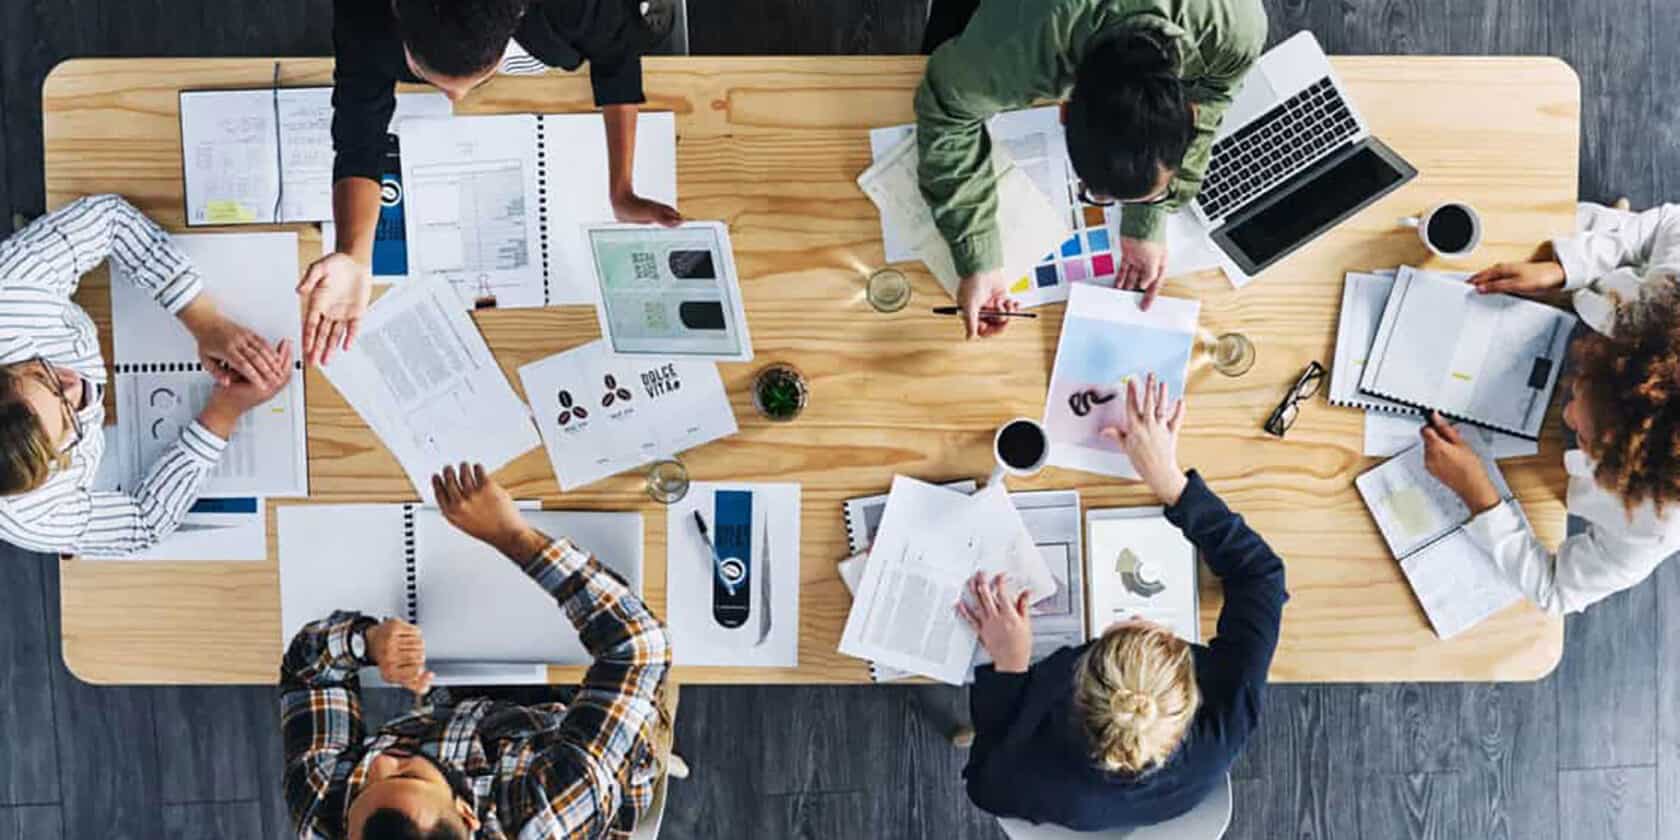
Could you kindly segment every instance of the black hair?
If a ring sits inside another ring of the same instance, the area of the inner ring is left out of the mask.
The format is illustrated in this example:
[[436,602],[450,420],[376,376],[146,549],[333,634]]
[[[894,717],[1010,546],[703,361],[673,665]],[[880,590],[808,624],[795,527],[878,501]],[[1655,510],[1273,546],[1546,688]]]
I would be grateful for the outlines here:
[[529,0],[392,0],[399,37],[412,55],[425,69],[453,77],[469,76],[486,70],[500,59],[526,10]]
[[1179,78],[1175,52],[1162,35],[1142,27],[1131,27],[1114,37],[1099,41],[1079,63],[1067,113],[1066,132],[1070,161],[1090,192],[1119,199],[1143,198],[1156,189],[1163,171],[1177,170],[1194,134],[1193,113],[1183,81]]
[[468,840],[469,836],[458,821],[452,818],[439,819],[430,831],[423,831],[405,814],[393,808],[382,808],[370,815],[362,826],[362,840]]

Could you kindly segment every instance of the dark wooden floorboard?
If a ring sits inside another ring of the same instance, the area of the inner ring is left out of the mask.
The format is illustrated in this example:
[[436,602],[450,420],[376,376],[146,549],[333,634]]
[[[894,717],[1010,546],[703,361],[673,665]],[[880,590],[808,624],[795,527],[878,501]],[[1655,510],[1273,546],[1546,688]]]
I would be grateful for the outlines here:
[[1557,840],[1556,778],[1559,720],[1555,679],[1531,683],[1480,684],[1464,685],[1459,719],[1462,765],[1456,824],[1460,836],[1505,840]]
[[56,575],[56,569],[47,569],[48,559],[0,544],[0,805],[54,803],[60,800],[59,769],[51,675],[60,655],[51,641],[45,602],[45,575]]
[[1649,581],[1616,595],[1571,618],[1566,636],[1566,654],[1557,671],[1560,717],[1571,724],[1560,730],[1558,763],[1561,769],[1654,764],[1656,755],[1653,727],[1657,702],[1657,604],[1655,583]]
[[1654,574],[1654,584],[1657,591],[1659,635],[1658,648],[1659,676],[1656,708],[1655,735],[1657,758],[1657,802],[1660,837],[1680,839],[1680,565],[1671,559]]
[[238,802],[208,802],[164,805],[162,809],[163,836],[174,840],[231,840],[235,838],[258,838],[264,836],[261,807],[254,801]]
[[1447,840],[1464,836],[1458,822],[1463,781],[1458,773],[1418,773],[1368,775],[1362,779],[1359,797],[1360,814],[1359,836],[1365,840]]
[[1548,21],[1549,10],[1535,0],[1484,0],[1480,3],[1453,3],[1453,20],[1448,32],[1444,52],[1473,55],[1545,55],[1551,52]]
[[1560,833],[1562,840],[1639,840],[1657,835],[1655,770],[1649,767],[1564,770],[1559,773]]
[[[1652,7],[1671,0],[1552,0],[1552,47],[1575,67],[1582,79],[1582,137],[1580,182],[1582,199],[1607,203],[1623,193],[1642,207],[1657,200],[1654,192],[1656,168],[1650,126]],[[1664,49],[1675,49],[1671,36]]]
[[0,840],[62,840],[65,836],[60,805],[53,805],[0,807]]
[[689,5],[690,49],[693,55],[745,54],[906,54],[918,52],[926,16],[926,4],[918,0],[849,0],[840,3],[829,0],[691,0]]

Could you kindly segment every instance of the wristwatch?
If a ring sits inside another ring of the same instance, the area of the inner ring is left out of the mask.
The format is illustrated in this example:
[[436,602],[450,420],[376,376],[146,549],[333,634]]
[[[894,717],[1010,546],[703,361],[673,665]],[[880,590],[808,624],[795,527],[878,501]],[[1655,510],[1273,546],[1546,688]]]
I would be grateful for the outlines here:
[[366,647],[366,627],[358,627],[352,632],[349,644],[350,652],[354,659],[360,662],[367,662]]

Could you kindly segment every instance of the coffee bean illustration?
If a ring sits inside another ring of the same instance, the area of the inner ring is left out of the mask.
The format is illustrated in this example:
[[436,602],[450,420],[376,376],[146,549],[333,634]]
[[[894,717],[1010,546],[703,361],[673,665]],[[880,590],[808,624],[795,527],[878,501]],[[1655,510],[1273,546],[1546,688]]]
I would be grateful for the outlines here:
[[617,389],[617,382],[615,377],[611,373],[604,375],[604,384],[609,391]]
[[615,396],[610,390],[602,399],[601,403],[603,407],[609,407],[615,402]]
[[561,412],[558,417],[558,424],[562,426],[569,424],[573,417],[573,412],[569,410]]
[[559,402],[563,408],[571,408],[573,404],[573,399],[569,392],[564,390],[561,390],[558,395]]
[[575,406],[571,411],[578,420],[583,420],[588,418],[588,412],[584,407],[580,406]]
[[627,402],[631,400],[632,396],[631,391],[621,388],[615,392],[619,400]]

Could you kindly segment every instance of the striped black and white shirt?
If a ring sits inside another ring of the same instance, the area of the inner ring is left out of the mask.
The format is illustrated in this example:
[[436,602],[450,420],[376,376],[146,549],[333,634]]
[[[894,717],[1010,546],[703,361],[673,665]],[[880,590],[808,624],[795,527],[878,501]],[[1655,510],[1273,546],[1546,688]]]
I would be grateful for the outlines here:
[[104,450],[102,389],[108,379],[94,323],[71,299],[83,275],[109,258],[114,282],[134,282],[175,315],[202,292],[202,282],[187,256],[172,244],[165,232],[120,196],[86,197],[34,222],[0,245],[0,365],[11,365],[42,356],[55,365],[76,370],[90,386],[85,406],[78,413],[85,436],[72,452],[68,468],[54,470],[41,488],[0,499],[0,539],[27,550],[96,556],[120,556],[150,547],[173,531],[196,498],[203,482],[213,471],[227,443],[196,421],[182,430],[180,441],[165,451],[132,492],[96,492],[91,487]]

